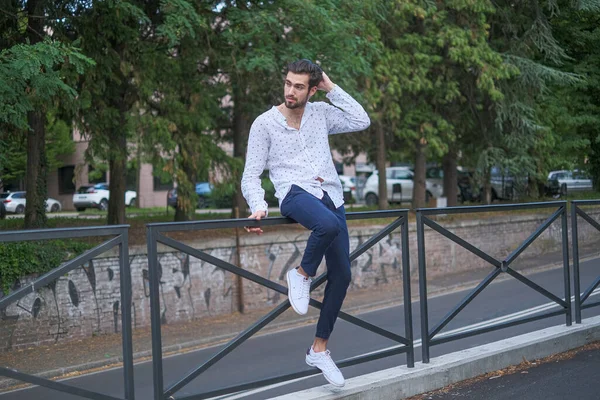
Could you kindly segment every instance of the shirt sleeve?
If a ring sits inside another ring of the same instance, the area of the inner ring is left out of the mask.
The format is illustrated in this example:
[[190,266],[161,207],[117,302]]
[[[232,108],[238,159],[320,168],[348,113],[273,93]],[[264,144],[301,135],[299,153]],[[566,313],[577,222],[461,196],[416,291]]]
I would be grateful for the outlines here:
[[263,211],[268,212],[268,205],[265,200],[265,192],[262,187],[260,177],[266,166],[268,157],[270,142],[268,133],[258,118],[253,124],[250,130],[246,157],[246,161],[241,183],[242,193],[248,204],[252,213],[259,211]]
[[370,118],[362,106],[346,92],[336,85],[332,90],[327,93],[326,97],[330,100],[333,105],[326,104],[326,118],[329,134],[334,134],[359,131],[370,127]]

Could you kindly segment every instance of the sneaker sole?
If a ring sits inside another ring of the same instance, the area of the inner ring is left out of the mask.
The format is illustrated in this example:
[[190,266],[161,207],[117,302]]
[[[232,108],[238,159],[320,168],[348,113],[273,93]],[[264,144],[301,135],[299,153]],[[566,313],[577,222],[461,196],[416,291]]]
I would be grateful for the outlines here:
[[288,299],[290,303],[291,306],[296,313],[300,315],[304,315],[307,313],[301,313],[295,305],[290,296],[289,297],[289,293],[291,286],[291,285],[289,277],[289,273],[286,273],[286,279],[288,286]]
[[308,359],[306,359],[306,364],[311,367],[314,367],[320,370],[324,378],[332,385],[336,387],[340,388],[345,386],[345,382],[342,384],[338,384],[333,382],[324,374],[322,370],[321,370],[313,364],[308,361]]

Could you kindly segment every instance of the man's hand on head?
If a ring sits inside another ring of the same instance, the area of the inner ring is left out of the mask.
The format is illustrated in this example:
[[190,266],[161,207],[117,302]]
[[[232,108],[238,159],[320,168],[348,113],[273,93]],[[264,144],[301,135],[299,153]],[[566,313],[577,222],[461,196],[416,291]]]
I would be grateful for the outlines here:
[[327,92],[331,91],[335,86],[335,85],[330,79],[324,71],[322,74],[323,78],[321,82],[317,85],[317,89],[320,90]]
[[[266,212],[261,210],[260,210],[251,214],[248,218],[250,219],[261,220],[261,219],[266,217]],[[262,228],[258,227],[246,227],[244,228],[247,232],[251,233],[255,233],[259,235],[263,233],[263,232]]]

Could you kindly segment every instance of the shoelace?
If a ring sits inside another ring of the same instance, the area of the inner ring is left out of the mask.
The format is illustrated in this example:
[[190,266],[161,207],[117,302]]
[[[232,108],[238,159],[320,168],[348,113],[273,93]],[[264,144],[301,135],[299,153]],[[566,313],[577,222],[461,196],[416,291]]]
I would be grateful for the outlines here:
[[310,297],[309,292],[310,292],[311,280],[310,278],[303,278],[302,288],[301,297],[304,298],[308,298]]
[[338,369],[336,365],[332,359],[330,355],[330,351],[328,350],[326,350],[324,355],[322,357],[325,361],[325,368],[329,371],[337,371]]

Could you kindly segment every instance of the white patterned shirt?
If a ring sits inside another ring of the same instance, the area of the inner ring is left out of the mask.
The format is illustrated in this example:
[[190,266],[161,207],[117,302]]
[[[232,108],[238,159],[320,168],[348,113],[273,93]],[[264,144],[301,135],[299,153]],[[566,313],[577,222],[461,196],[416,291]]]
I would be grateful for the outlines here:
[[[299,130],[288,126],[285,117],[275,106],[258,117],[252,125],[249,135],[245,167],[241,183],[242,192],[253,213],[261,210],[267,212],[267,204],[264,198],[265,192],[261,185],[260,176],[265,169],[269,169],[269,176],[275,188],[280,205],[294,183],[321,200],[325,190],[337,208],[344,204],[342,187],[333,162],[327,135],[365,130],[370,124],[370,118],[361,105],[337,85],[326,96],[334,106],[324,102],[307,102],[302,118]],[[316,180],[319,176],[323,181]]]

